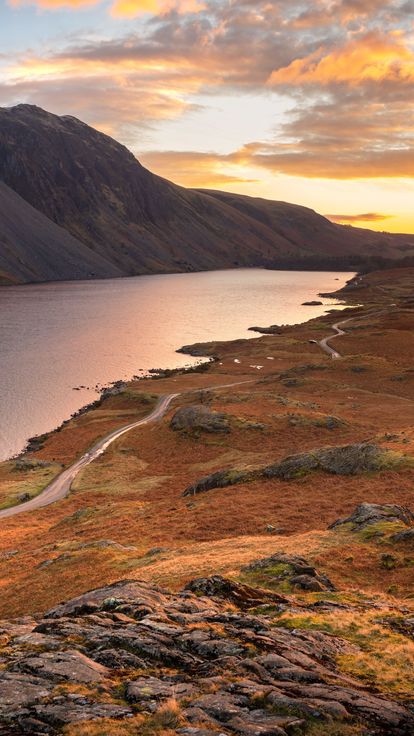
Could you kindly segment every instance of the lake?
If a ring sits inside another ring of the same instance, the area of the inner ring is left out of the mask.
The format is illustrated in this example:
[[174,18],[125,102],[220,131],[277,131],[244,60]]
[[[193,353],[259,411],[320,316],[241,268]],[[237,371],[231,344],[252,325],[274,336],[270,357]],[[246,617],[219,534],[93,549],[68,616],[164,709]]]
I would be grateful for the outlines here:
[[[252,325],[294,324],[325,313],[327,307],[305,307],[301,302],[318,299],[318,293],[339,289],[351,277],[351,273],[279,271],[256,269],[241,269],[199,273],[145,276],[124,279],[27,285],[15,287],[0,287],[0,460],[11,457],[22,450],[29,437],[51,430],[81,407],[97,398],[96,386],[101,387],[113,381],[143,374],[151,368],[173,368],[191,364],[193,359],[175,352],[181,345],[207,341],[258,337],[247,329]],[[336,300],[325,299],[323,303],[332,305]],[[81,385],[90,389],[73,390]]]

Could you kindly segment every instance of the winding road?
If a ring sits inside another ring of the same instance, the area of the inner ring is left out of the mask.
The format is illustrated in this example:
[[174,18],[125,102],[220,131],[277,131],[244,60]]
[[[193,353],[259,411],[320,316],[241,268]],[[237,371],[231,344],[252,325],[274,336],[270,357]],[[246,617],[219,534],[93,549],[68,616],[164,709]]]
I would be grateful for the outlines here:
[[332,330],[334,330],[335,334],[328,336],[317,342],[317,343],[321,349],[332,357],[332,359],[339,359],[342,357],[340,353],[330,346],[330,341],[342,335],[347,333],[341,329],[341,325],[344,325],[356,318],[352,317],[332,325]]
[[24,503],[0,511],[0,519],[11,517],[23,512],[32,511],[44,507],[62,499],[68,495],[73,481],[80,471],[103,453],[111,443],[126,433],[133,429],[156,421],[164,415],[173,399],[181,394],[176,393],[161,396],[154,410],[145,418],[115,430],[101,439],[78,460],[55,478],[39,495]]
[[[69,494],[73,481],[80,471],[105,452],[108,446],[124,434],[138,427],[150,424],[160,419],[165,414],[173,400],[183,394],[178,392],[166,395],[160,396],[158,403],[152,412],[147,416],[137,421],[124,426],[113,431],[95,443],[82,457],[61,473],[37,496],[26,502],[0,511],[0,519],[12,517],[25,512],[37,510],[63,499]],[[339,359],[343,356],[329,345],[330,341],[346,333],[341,326],[354,320],[355,316],[331,325],[335,334],[327,336],[315,343],[333,359]],[[207,390],[215,390],[255,382],[253,379],[208,387],[194,389],[182,393],[192,393]]]
[[[61,473],[37,496],[26,502],[0,511],[0,519],[12,517],[22,513],[39,509],[63,499],[69,494],[73,481],[80,471],[105,452],[108,446],[124,434],[138,427],[153,423],[163,416],[174,399],[181,395],[179,392],[161,396],[155,408],[148,416],[113,431],[101,439],[86,452],[82,457]],[[340,353],[330,346],[329,341],[347,333],[340,327],[354,319],[352,317],[331,326],[335,333],[328,336],[317,342],[320,348],[334,359],[338,359],[342,357]],[[254,381],[241,381],[234,383],[209,387],[205,389],[194,389],[193,391],[227,388]]]
[[[160,419],[165,414],[173,400],[183,393],[173,393],[161,396],[154,410],[147,416],[137,421],[124,426],[113,431],[97,442],[78,460],[57,476],[39,495],[24,503],[0,511],[0,519],[13,517],[18,514],[39,509],[63,499],[69,494],[73,481],[80,471],[105,452],[108,446],[124,434],[138,427],[152,423]],[[185,393],[192,393],[207,390],[213,390],[232,387],[255,381],[247,380],[203,388],[203,387],[184,392]]]

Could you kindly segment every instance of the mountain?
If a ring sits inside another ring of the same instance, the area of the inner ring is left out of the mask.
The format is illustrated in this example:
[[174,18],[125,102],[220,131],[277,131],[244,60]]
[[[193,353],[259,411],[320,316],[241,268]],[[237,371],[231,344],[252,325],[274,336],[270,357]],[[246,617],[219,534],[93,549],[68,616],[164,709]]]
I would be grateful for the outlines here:
[[414,236],[391,235],[336,225],[309,209],[290,204],[213,191],[185,189],[149,172],[124,146],[71,116],[56,116],[30,104],[0,109],[0,224],[0,280],[14,283],[61,279],[73,279],[253,266],[276,267],[347,265],[348,261],[382,257],[388,259],[414,255]]
[[59,226],[33,207],[15,192],[0,181],[0,283],[15,283],[41,280],[55,280],[100,278],[120,276],[122,272],[113,264],[107,261],[71,235],[68,231]]

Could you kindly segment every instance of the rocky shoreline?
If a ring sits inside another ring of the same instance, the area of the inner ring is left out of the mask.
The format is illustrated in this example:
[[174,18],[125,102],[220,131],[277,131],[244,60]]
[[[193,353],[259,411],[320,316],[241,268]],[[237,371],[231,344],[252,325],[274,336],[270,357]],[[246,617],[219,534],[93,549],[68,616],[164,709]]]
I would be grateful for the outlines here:
[[[82,416],[92,410],[101,407],[104,401],[109,398],[121,394],[127,388],[128,382],[121,380],[115,380],[110,385],[101,389],[99,398],[83,406],[55,428],[47,432],[40,435],[36,435],[28,439],[26,444],[22,451],[8,460],[18,460],[23,458],[28,454],[36,453],[44,447],[44,443],[55,433],[59,432],[73,420]],[[131,381],[152,380],[158,380],[175,375],[182,375],[186,373],[206,371],[210,362],[214,359],[209,359],[205,363],[197,364],[188,368],[166,369],[158,369],[154,368],[148,370],[148,375],[138,376],[134,376]]]
[[[157,368],[148,369],[147,374],[142,376],[133,376],[131,381],[152,380],[157,380],[174,376],[207,371],[210,364],[218,361],[218,356],[212,352],[212,346],[218,345],[216,341],[212,343],[197,343],[177,348],[176,352],[196,358],[204,359],[203,362],[188,367],[172,369],[167,368],[163,369]],[[115,380],[108,386],[101,388],[99,398],[82,406],[67,419],[53,429],[48,432],[28,438],[27,442],[22,451],[8,460],[22,459],[25,455],[38,452],[44,444],[54,433],[59,432],[73,420],[102,405],[104,400],[123,391],[128,383],[123,380]],[[358,274],[351,279],[337,292],[318,295],[322,297],[335,297],[339,294],[347,293],[356,285],[360,285],[362,276]],[[273,325],[269,327],[249,327],[248,330],[265,335],[281,334],[289,325]],[[315,305],[323,303],[315,300]],[[77,390],[84,387],[75,387]]]

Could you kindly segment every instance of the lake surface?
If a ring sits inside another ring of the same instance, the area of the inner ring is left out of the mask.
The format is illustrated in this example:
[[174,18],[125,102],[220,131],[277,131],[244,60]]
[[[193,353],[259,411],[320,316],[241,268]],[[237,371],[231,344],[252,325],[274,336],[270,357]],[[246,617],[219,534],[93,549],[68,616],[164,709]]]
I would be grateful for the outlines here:
[[[101,281],[69,282],[0,288],[0,460],[8,458],[21,451],[29,437],[51,430],[81,407],[97,398],[96,385],[100,387],[119,379],[128,379],[151,368],[181,367],[192,363],[190,358],[174,351],[182,345],[211,340],[226,340],[258,336],[246,329],[251,326],[301,322],[324,313],[327,307],[301,307],[302,302],[317,299],[318,292],[337,290],[351,277],[351,273],[275,271],[256,269],[241,269],[192,274],[160,275]],[[80,385],[94,388],[73,390]],[[324,299],[331,305],[336,301]]]

